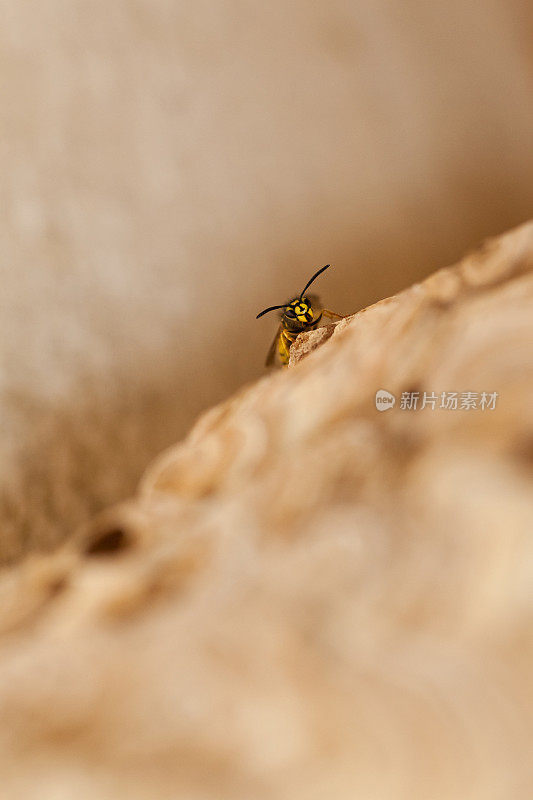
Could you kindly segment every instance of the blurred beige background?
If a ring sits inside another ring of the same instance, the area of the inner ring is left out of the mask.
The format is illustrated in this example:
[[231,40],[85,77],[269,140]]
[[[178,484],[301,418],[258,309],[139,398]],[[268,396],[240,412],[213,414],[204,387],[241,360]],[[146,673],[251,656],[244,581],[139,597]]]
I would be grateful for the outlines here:
[[12,559],[34,544],[50,545],[101,507],[130,493],[149,458],[184,433],[198,412],[262,373],[264,356],[275,328],[275,319],[254,320],[256,312],[297,292],[314,269],[328,261],[335,265],[318,288],[329,306],[347,314],[456,259],[485,236],[496,234],[530,217],[533,209],[533,8],[520,0],[392,2],[363,0],[304,3],[181,2],[177,0],[49,0],[29,2],[5,0],[0,30],[2,209],[0,236],[2,255],[1,329],[2,489],[0,559]]

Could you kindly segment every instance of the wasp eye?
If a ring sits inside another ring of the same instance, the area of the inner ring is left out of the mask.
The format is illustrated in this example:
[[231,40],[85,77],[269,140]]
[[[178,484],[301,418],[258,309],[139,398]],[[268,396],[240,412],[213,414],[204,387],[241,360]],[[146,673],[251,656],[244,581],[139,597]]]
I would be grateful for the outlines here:
[[287,316],[293,318],[296,316],[294,310],[293,312],[292,308],[287,308],[285,313],[286,313]]

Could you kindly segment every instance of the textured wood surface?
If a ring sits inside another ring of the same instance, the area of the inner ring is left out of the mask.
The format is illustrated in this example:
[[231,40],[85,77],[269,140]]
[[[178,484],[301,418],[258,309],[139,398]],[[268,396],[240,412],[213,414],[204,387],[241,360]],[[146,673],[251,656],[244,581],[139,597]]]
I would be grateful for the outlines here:
[[[57,797],[208,800],[262,798],[364,800],[529,800],[533,792],[530,746],[533,729],[532,667],[533,553],[533,223],[490,242],[457,265],[324,331],[302,336],[293,348],[291,368],[258,381],[201,417],[185,441],[165,452],[147,471],[137,496],[100,516],[52,556],[34,556],[4,573],[0,585],[0,768],[5,797],[36,799]],[[495,409],[401,409],[401,393],[466,393],[498,393]],[[380,413],[374,401],[378,389],[395,394],[395,407]]]

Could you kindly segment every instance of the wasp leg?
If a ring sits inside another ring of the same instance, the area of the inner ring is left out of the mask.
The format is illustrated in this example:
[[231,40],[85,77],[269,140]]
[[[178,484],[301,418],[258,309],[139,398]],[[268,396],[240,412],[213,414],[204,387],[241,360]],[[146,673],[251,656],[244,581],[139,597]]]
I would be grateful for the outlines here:
[[279,351],[282,362],[285,366],[289,363],[290,352],[290,348],[293,342],[293,340],[287,335],[285,331],[282,331],[279,341]]
[[322,313],[331,318],[331,319],[335,318],[340,319],[344,319],[345,317],[334,312],[328,309],[322,309]]

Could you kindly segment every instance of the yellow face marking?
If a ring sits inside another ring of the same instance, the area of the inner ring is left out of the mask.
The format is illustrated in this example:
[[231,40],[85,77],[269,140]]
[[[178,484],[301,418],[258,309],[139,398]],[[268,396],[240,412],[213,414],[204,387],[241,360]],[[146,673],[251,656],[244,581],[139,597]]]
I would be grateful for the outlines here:
[[311,308],[307,302],[298,298],[292,301],[288,306],[293,310],[297,320],[301,323],[305,324],[309,324],[313,319],[313,314]]

